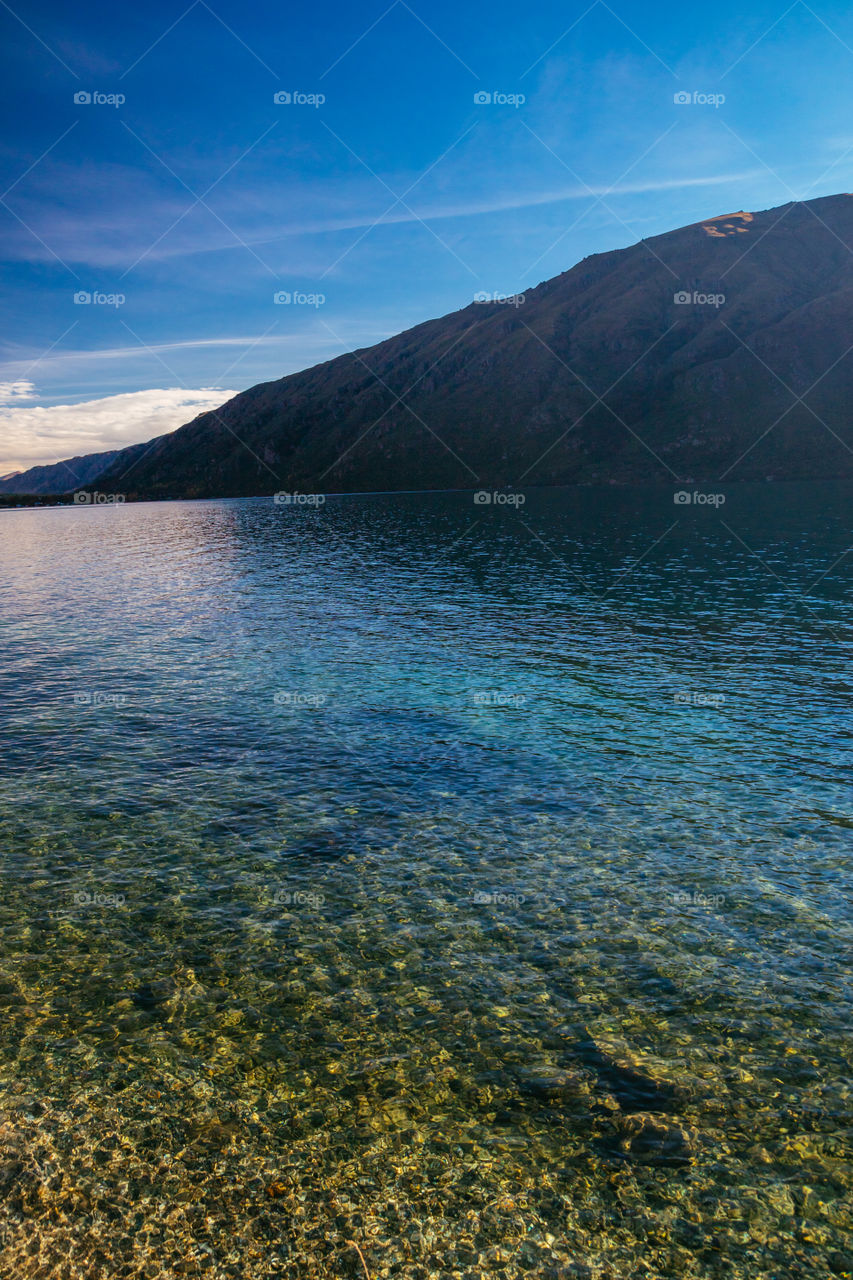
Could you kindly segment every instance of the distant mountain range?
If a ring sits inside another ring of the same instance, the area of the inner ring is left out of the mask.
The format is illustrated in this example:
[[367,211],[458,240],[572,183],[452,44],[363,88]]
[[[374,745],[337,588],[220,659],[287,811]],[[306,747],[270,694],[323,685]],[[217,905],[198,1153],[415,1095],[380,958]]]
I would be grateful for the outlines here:
[[[629,248],[590,256],[570,270],[514,298],[480,301],[375,345],[272,382],[257,385],[154,442],[118,452],[89,484],[141,498],[235,496],[291,491],[314,492],[550,485],[853,477],[853,196],[839,195],[762,211],[722,215],[641,242]],[[59,471],[51,483],[68,484]]]
[[75,457],[59,463],[37,466],[25,471],[14,473],[0,478],[0,494],[24,493],[34,495],[63,493],[76,488],[81,488],[96,479],[124,450],[113,450],[105,452]]

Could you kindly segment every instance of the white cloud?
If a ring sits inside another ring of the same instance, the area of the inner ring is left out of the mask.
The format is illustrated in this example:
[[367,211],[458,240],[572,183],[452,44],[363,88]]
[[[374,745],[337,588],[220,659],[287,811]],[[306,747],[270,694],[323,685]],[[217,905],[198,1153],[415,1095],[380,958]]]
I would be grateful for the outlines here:
[[0,381],[0,402],[5,403],[10,400],[14,402],[23,399],[35,398],[36,390],[33,384],[27,380],[18,380],[16,381]]
[[[183,425],[200,413],[217,407],[237,393],[232,390],[206,387],[195,390],[177,388],[155,389],[119,394],[75,404],[43,405],[7,405],[0,407],[0,475],[39,465],[50,464],[76,456],[109,450],[144,441]],[[0,398],[16,400],[35,394],[30,383],[0,383]],[[29,390],[8,390],[23,387]]]

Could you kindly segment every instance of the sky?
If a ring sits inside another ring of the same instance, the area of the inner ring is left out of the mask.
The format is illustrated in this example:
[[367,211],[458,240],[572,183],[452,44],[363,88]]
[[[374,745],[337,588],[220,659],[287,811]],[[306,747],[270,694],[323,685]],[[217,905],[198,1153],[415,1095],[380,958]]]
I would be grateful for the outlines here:
[[0,2],[3,138],[0,148],[0,256],[0,473],[149,439],[258,382],[275,379],[469,304],[477,294],[514,294],[566,270],[582,258],[715,215],[853,190],[853,9],[842,3],[642,4],[629,0],[521,5],[504,0],[414,0],[239,4],[234,0],[151,0],[145,5]]

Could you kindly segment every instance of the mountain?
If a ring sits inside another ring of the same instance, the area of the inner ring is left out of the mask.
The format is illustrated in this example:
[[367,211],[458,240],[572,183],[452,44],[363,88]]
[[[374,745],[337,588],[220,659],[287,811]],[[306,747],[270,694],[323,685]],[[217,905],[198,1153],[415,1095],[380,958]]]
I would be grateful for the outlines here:
[[76,457],[58,463],[38,466],[0,478],[0,494],[50,495],[67,493],[72,488],[84,487],[94,481],[120,454],[124,454],[127,450],[114,450]]
[[283,490],[317,492],[586,483],[679,482],[853,476],[853,196],[839,195],[758,212],[741,211],[708,219],[620,250],[593,255],[559,276],[509,301],[478,302],[373,346],[249,390],[135,454],[119,455],[98,479],[98,486],[148,498],[262,494]]

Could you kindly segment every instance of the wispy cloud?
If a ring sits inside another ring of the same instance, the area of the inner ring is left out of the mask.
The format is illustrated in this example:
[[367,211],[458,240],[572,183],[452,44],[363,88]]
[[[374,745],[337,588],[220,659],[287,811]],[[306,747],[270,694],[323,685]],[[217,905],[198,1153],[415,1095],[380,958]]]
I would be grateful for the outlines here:
[[14,381],[0,381],[0,403],[4,404],[9,402],[16,403],[22,400],[36,398],[36,390],[32,382],[23,379]]
[[[80,387],[80,394],[85,394],[93,378],[100,380],[109,377],[104,366],[120,365],[123,377],[135,377],[135,385],[144,380],[143,370],[153,366],[162,372],[163,362],[157,357],[179,356],[183,353],[215,354],[241,348],[246,352],[267,351],[273,365],[266,377],[283,377],[282,364],[291,372],[310,363],[331,358],[348,348],[337,338],[325,333],[317,334],[298,331],[290,334],[269,334],[199,338],[167,342],[82,349],[57,347],[46,355],[30,347],[7,345],[0,363],[0,376],[9,380],[0,382],[0,403],[13,399],[10,387],[30,388],[14,396],[14,403],[25,396],[31,399],[35,393],[31,383],[16,377],[38,364],[44,390],[37,397],[43,405],[55,400],[68,401],[71,393],[53,394],[47,389],[59,382],[68,388],[75,381]],[[242,359],[232,360],[226,355],[227,364],[211,360],[210,382],[216,383],[238,366],[244,368]],[[357,346],[389,337],[392,330],[365,330],[358,328]],[[183,378],[181,361],[174,376]]]
[[[232,336],[193,339],[171,342],[151,343],[142,348],[138,345],[126,345],[106,348],[65,350],[57,350],[49,356],[40,358],[40,366],[69,361],[80,362],[125,359],[131,356],[137,357],[146,352],[157,354],[172,351],[200,349],[213,349],[221,347],[250,347],[267,346],[271,347],[302,346],[306,340],[303,334],[288,335]],[[2,363],[7,368],[32,357],[22,355],[19,359],[13,356]],[[317,344],[324,347],[341,345],[328,337],[317,338]]]
[[377,220],[366,215],[356,219],[328,221],[297,225],[270,237],[268,241],[257,239],[254,244],[267,243],[291,234],[321,234],[333,231],[361,229],[366,226],[431,221],[471,217],[588,199],[606,195],[615,200],[621,195],[637,194],[711,186],[747,181],[763,175],[762,169],[744,172],[623,184],[615,188],[604,186],[575,186],[537,193],[496,196],[484,201],[455,203],[444,205],[416,207],[410,212],[404,209],[384,215]]
[[[21,201],[18,210],[27,225],[8,225],[5,254],[11,258],[30,261],[54,260],[54,253],[70,264],[105,270],[124,269],[136,259],[152,265],[161,261],[227,252],[245,256],[247,248],[280,245],[285,256],[273,254],[268,263],[276,273],[298,272],[305,267],[305,245],[286,246],[288,241],[387,227],[462,220],[588,200],[606,194],[611,202],[625,197],[750,183],[765,175],[761,168],[735,170],[727,168],[698,174],[650,178],[621,184],[612,189],[607,183],[571,183],[536,189],[516,184],[509,190],[493,190],[476,198],[450,199],[438,192],[413,195],[399,206],[370,179],[352,179],[335,187],[305,183],[297,194],[275,181],[218,192],[210,201],[216,217],[201,207],[187,211],[192,197],[146,188],[145,180],[134,174],[135,200],[116,200],[115,190],[127,191],[116,173],[112,186],[103,186],[95,209],[88,194],[83,208],[68,204],[58,213],[41,199]],[[405,190],[408,178],[396,177],[394,189]]]

